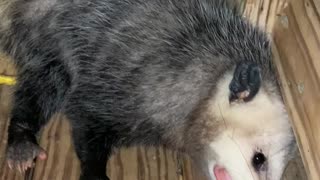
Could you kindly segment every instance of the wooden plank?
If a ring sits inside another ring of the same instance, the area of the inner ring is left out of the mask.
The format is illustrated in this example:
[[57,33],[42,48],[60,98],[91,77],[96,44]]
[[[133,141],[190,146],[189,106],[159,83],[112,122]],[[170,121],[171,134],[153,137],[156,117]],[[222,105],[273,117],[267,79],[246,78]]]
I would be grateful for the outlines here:
[[274,41],[276,45],[274,49],[276,57],[275,59],[280,76],[285,99],[289,108],[293,123],[296,136],[306,169],[309,180],[320,180],[320,123],[319,119],[320,115],[320,63],[319,59],[320,55],[320,18],[319,14],[320,8],[320,2],[315,0],[292,0],[279,16],[274,27]]
[[247,17],[253,24],[257,25],[262,28],[261,29],[265,30],[269,33],[272,33],[273,27],[277,16],[284,7],[287,6],[287,1],[289,0],[246,0],[246,5],[244,13],[244,17]]

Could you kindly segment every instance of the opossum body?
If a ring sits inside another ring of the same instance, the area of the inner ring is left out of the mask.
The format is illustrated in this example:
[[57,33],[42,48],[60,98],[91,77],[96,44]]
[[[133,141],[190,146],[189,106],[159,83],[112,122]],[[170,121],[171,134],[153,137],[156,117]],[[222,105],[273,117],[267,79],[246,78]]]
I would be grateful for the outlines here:
[[7,156],[10,167],[24,170],[30,167],[34,158],[46,159],[45,151],[37,145],[36,134],[55,112],[64,113],[71,122],[73,138],[77,154],[81,162],[81,180],[108,179],[105,174],[106,163],[113,148],[140,144],[153,146],[164,145],[170,148],[187,152],[212,180],[251,180],[255,179],[272,180],[279,180],[294,145],[294,140],[279,90],[271,59],[270,44],[265,34],[251,25],[221,0],[89,0],[28,0],[2,0],[0,7],[1,20],[0,41],[2,50],[13,57],[18,68],[18,82],[15,93],[11,120],[9,128]]

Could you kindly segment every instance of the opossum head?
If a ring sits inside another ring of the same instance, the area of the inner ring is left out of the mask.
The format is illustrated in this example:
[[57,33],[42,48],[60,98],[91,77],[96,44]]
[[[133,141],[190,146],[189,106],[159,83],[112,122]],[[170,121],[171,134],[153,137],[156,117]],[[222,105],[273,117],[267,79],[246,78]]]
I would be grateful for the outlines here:
[[[293,153],[295,148],[294,137],[288,120],[288,116],[279,91],[278,87],[274,81],[261,76],[261,68],[257,65],[253,63],[240,63],[230,72],[225,74],[220,80],[212,98],[208,100],[206,107],[206,112],[204,116],[202,114],[202,129],[199,133],[200,138],[205,139],[203,143],[207,146],[201,154],[203,155],[202,164],[211,180],[280,180],[287,163]],[[205,129],[206,133],[202,133]]]

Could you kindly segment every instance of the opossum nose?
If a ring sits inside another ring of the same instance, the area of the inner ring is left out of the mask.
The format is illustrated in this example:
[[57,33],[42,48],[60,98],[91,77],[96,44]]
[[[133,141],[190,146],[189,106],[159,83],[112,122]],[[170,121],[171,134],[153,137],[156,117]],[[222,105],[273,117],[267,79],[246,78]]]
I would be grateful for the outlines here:
[[216,178],[216,180],[232,180],[228,172],[225,168],[218,165],[217,164],[214,168],[214,174]]

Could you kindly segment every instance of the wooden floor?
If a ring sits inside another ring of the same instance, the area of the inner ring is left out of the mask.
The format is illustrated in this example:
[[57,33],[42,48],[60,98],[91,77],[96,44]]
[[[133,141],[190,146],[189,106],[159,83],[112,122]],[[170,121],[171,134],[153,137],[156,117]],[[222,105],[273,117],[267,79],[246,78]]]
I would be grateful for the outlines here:
[[[37,162],[35,168],[26,174],[19,174],[18,172],[9,170],[4,158],[5,154],[6,140],[6,130],[8,125],[11,97],[13,90],[11,86],[0,85],[0,180],[20,180],[24,179],[33,180],[77,180],[79,176],[79,163],[75,155],[69,133],[69,125],[62,115],[56,116],[44,130],[40,139],[40,144],[48,153],[48,160],[41,162]],[[183,155],[161,148],[152,148],[146,149],[142,147],[136,147],[129,149],[124,149],[117,151],[109,162],[109,168],[107,173],[112,180],[201,180],[202,178],[196,173],[187,157]],[[247,0],[245,15],[261,26],[265,27],[270,31],[273,20],[271,14],[276,14],[279,8],[284,4],[285,0]],[[284,175],[283,180],[307,180],[299,154],[289,165]],[[7,58],[0,56],[0,75],[15,75],[14,68],[8,63]]]

